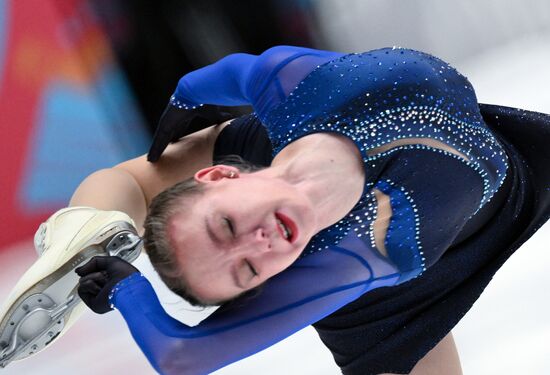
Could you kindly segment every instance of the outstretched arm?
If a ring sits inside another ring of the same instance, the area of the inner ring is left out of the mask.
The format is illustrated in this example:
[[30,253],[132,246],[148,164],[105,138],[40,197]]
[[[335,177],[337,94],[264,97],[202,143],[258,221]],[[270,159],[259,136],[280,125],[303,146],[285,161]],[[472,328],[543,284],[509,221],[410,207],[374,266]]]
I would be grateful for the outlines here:
[[189,327],[172,318],[165,313],[148,281],[137,272],[119,283],[111,300],[124,317],[135,340],[154,368],[162,374],[206,374],[251,355],[266,348],[324,317],[373,288],[394,285],[399,276],[395,268],[367,247],[355,253],[334,246],[319,253],[302,258],[286,270],[268,281],[260,295],[248,300],[241,300],[231,306],[223,306],[197,326]]

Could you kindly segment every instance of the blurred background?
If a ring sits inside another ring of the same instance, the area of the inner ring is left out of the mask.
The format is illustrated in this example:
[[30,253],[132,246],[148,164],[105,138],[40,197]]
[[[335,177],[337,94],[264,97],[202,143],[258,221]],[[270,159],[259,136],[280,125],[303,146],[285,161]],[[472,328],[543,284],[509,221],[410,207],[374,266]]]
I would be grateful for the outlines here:
[[[274,45],[286,44],[357,53],[386,46],[401,46],[427,51],[450,63],[471,80],[479,101],[550,113],[550,2],[546,0],[464,0],[456,3],[433,0],[199,0],[0,0],[0,197],[1,201],[0,220],[0,303],[4,300],[13,285],[36,257],[31,240],[38,225],[58,209],[66,206],[74,189],[91,172],[146,153],[156,122],[182,74],[213,62],[232,52],[258,53]],[[550,225],[546,225],[509,260],[454,332],[465,374],[550,374],[550,300],[546,292],[550,284]],[[1,374],[83,374],[154,373],[138,349],[118,312],[100,316],[88,312],[70,332],[48,349],[28,360],[10,364]],[[313,329],[308,328],[265,351],[220,370],[215,374],[340,374],[329,351],[322,345]],[[209,311],[196,312],[162,289],[157,279],[154,283],[165,306],[172,314],[190,325],[202,319]],[[145,274],[155,277],[145,260],[140,260]],[[250,107],[234,108],[235,115],[248,112]]]

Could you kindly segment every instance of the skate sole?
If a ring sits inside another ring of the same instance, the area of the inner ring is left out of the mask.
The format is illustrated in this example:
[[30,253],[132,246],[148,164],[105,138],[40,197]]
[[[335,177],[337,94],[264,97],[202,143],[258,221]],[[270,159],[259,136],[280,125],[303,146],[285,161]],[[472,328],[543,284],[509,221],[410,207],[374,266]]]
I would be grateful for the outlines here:
[[17,298],[8,310],[0,323],[0,367],[5,367],[9,362],[25,358],[42,350],[62,334],[74,308],[82,302],[77,292],[79,277],[73,270],[83,264],[96,255],[117,255],[128,261],[134,260],[141,249],[141,243],[134,247],[135,251],[125,252],[117,251],[124,242],[120,233],[131,233],[138,237],[134,229],[127,222],[116,222],[110,224],[98,235],[86,242],[83,249],[48,275],[40,279]]

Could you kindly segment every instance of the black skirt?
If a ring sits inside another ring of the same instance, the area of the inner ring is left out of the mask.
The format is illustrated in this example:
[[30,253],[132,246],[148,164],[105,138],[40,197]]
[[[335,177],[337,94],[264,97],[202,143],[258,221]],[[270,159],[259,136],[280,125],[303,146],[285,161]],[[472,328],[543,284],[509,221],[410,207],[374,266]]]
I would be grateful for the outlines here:
[[[409,373],[419,360],[443,339],[467,312],[478,298],[502,264],[548,220],[550,213],[550,115],[493,105],[481,104],[480,109],[485,121],[506,150],[510,163],[508,174],[503,184],[493,198],[465,227],[454,243],[437,262],[419,277],[401,285],[373,290],[328,316],[313,325],[323,342],[331,351],[337,364],[345,375],[392,373]],[[235,120],[220,133],[214,147],[214,162],[224,155],[237,154],[255,164],[267,166],[271,163],[271,147],[265,129],[254,115],[247,115]]]

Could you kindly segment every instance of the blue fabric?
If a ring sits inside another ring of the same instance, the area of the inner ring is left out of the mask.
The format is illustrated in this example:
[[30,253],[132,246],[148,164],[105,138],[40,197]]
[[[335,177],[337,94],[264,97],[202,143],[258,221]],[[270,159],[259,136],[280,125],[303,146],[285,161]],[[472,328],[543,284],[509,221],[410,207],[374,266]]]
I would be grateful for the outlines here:
[[[234,105],[251,104],[266,127],[276,154],[295,139],[317,132],[337,132],[352,139],[361,153],[367,177],[362,197],[349,214],[337,223],[314,236],[299,259],[285,271],[268,280],[261,295],[234,306],[222,307],[196,327],[189,327],[171,318],[165,313],[149,283],[141,276],[126,280],[113,294],[113,303],[121,311],[136,341],[155,369],[162,373],[208,373],[257,352],[318,321],[373,289],[401,284],[419,275],[439,259],[467,223],[492,197],[503,181],[507,170],[507,159],[500,145],[485,125],[480,115],[475,94],[467,79],[443,61],[421,52],[402,49],[384,49],[350,55],[279,45],[258,56],[242,54],[231,55],[214,64],[183,76],[172,99],[177,103],[192,106],[203,104]],[[372,230],[377,208],[375,188],[389,195],[393,214],[385,241],[388,257],[383,256],[376,247]],[[437,148],[413,143],[374,153],[370,151],[389,142],[408,138],[430,138],[452,146],[468,159]]]
[[326,63],[344,54],[334,52],[287,46],[278,46],[270,49],[258,56],[242,53],[231,54],[215,63],[187,74],[180,79],[172,100],[191,107],[203,104],[212,104],[228,106],[248,105],[252,104],[259,117],[264,120],[269,110],[284,100],[295,87],[318,65]]

